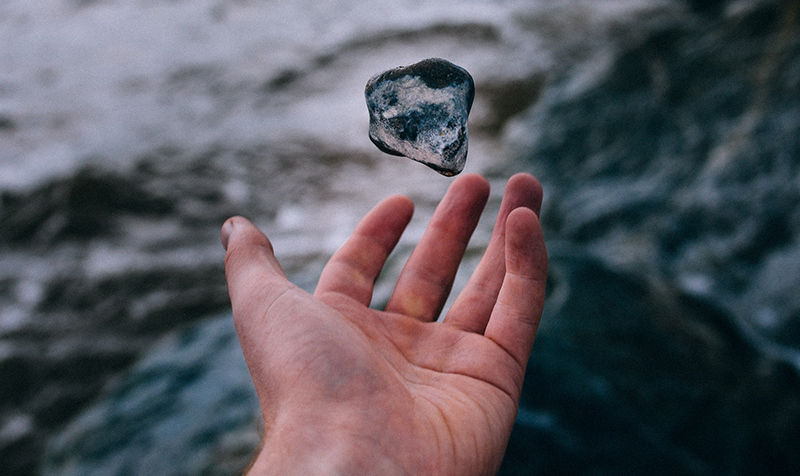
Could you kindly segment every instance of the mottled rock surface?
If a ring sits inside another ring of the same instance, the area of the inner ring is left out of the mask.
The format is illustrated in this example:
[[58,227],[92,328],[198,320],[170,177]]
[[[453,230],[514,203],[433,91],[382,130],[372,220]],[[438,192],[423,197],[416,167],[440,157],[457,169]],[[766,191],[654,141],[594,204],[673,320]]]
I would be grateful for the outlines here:
[[375,75],[368,81],[365,92],[370,118],[369,137],[380,150],[390,154],[404,156],[427,165],[443,175],[452,176],[462,172],[466,161],[468,145],[468,117],[474,98],[475,91],[473,79],[466,70],[444,59],[432,58],[408,66],[400,67]]

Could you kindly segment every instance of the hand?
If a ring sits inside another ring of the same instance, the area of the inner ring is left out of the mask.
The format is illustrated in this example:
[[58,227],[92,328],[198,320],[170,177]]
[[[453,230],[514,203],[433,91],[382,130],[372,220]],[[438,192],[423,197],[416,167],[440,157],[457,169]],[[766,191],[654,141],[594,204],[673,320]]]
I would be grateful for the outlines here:
[[261,448],[249,474],[304,475],[495,475],[500,466],[517,411],[526,366],[543,307],[547,261],[545,246],[537,215],[541,206],[542,188],[531,175],[519,174],[509,180],[489,245],[472,277],[441,322],[436,322],[449,293],[458,266],[490,193],[487,180],[471,173],[454,180],[435,212],[427,229],[404,268],[384,311],[369,309],[374,282],[411,217],[414,208],[409,198],[395,195],[382,201],[364,217],[348,240],[326,265],[313,296],[288,282],[265,235],[243,217],[230,218],[222,227],[222,242],[226,249],[226,273],[237,332],[261,403],[265,429]]

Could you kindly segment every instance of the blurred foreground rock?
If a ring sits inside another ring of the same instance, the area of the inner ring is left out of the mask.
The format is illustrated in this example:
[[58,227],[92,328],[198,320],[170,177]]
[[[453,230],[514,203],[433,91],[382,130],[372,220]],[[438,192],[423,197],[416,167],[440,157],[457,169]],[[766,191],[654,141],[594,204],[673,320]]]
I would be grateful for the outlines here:
[[501,475],[791,475],[800,472],[800,381],[795,370],[785,363],[767,359],[731,325],[731,315],[704,300],[695,298],[670,286],[615,271],[582,254],[574,254],[551,245],[551,271],[548,303],[527,373],[520,410]]
[[80,476],[124,474],[193,475],[235,475],[249,462],[250,456],[259,439],[257,424],[260,409],[234,329],[231,315],[223,315],[174,332],[161,340],[148,356],[136,364],[99,403],[93,406],[53,439],[44,470],[45,475]]
[[524,120],[526,130],[536,131],[525,139],[520,161],[541,178],[548,193],[542,219],[549,235],[584,247],[608,263],[675,283],[686,291],[707,298],[727,308],[744,331],[771,341],[779,335],[782,348],[765,349],[800,368],[800,354],[790,348],[800,348],[797,330],[797,293],[790,290],[800,275],[800,262],[794,257],[800,249],[800,55],[800,3],[793,1],[765,1],[757,2],[717,2],[718,8],[665,22],[643,36],[614,59],[593,81],[576,85],[571,74],[554,78]]

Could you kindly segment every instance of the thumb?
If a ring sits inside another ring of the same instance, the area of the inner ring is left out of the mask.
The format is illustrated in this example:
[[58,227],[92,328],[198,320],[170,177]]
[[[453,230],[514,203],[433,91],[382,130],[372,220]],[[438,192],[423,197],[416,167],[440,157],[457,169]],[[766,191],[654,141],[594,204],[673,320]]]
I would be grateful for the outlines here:
[[247,316],[256,316],[259,309],[264,309],[287,290],[294,287],[288,280],[274,255],[272,246],[269,240],[258,228],[245,218],[237,216],[229,219],[223,224],[221,232],[221,241],[226,250],[225,263],[225,270],[234,318],[238,327]]

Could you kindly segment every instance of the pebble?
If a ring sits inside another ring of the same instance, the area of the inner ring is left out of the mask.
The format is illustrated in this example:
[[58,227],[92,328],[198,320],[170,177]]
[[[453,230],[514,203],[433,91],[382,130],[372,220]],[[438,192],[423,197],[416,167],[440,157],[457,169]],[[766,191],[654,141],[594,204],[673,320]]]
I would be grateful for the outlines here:
[[468,117],[474,98],[475,91],[473,78],[466,70],[444,59],[432,58],[407,66],[402,66],[375,75],[366,84],[365,95],[370,117],[369,138],[381,150],[389,154],[403,156],[424,164],[446,176],[454,176],[462,171],[466,161],[468,145]]

